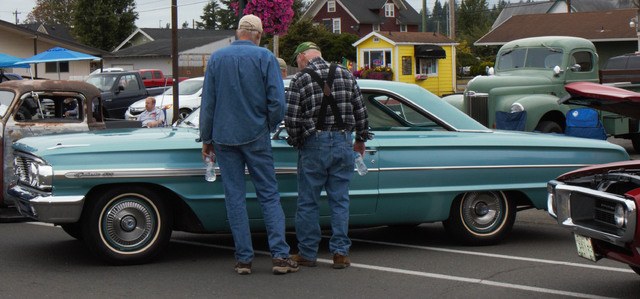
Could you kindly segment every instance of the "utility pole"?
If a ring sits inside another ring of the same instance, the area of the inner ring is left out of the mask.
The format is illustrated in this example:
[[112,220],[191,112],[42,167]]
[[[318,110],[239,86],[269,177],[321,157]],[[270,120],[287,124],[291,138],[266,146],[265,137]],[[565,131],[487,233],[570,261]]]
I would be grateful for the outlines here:
[[171,20],[172,26],[171,35],[172,39],[171,48],[172,69],[173,81],[173,119],[171,120],[171,124],[177,121],[179,114],[179,93],[178,80],[179,76],[178,41],[178,36],[177,32],[178,24],[177,0],[172,0],[171,9]]
[[424,32],[427,32],[427,9],[427,0],[423,0],[422,3],[422,30],[420,31]]
[[450,39],[455,40],[455,1],[453,0],[449,0],[449,12],[450,18],[449,16],[450,26],[449,25],[450,30],[449,35]]
[[15,24],[18,25],[18,14],[21,14],[21,12],[18,12],[16,9],[13,13],[15,17]]

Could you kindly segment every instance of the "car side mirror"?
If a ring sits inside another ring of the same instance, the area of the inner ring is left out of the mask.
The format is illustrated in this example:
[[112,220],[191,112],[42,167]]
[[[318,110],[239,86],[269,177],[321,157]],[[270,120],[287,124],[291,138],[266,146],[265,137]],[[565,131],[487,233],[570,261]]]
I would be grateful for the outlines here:
[[555,76],[558,76],[561,72],[562,74],[562,69],[557,65],[553,68],[553,72]]
[[495,70],[494,67],[490,67],[489,69],[488,67],[487,74],[487,75],[491,76],[495,74]]
[[125,89],[126,88],[122,85],[119,85],[117,89],[118,92],[124,91]]

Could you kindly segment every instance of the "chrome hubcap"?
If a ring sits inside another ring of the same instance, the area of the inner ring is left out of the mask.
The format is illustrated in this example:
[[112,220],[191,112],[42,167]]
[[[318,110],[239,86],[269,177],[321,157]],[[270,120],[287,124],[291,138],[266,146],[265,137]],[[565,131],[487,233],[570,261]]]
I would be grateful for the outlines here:
[[117,202],[107,210],[102,222],[102,226],[109,243],[120,250],[134,249],[146,243],[152,235],[156,222],[151,209],[147,206],[138,201],[124,200]]
[[473,192],[465,195],[462,204],[462,216],[465,223],[468,228],[474,231],[482,233],[485,232],[491,232],[502,220],[505,207],[505,203],[500,195],[494,192],[485,192],[479,193]]

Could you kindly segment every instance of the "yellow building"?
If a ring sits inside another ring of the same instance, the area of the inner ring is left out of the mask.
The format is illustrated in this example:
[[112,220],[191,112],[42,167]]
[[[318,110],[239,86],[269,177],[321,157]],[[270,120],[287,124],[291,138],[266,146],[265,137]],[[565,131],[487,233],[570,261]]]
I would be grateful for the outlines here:
[[432,32],[390,32],[372,32],[353,44],[357,51],[357,69],[371,69],[389,67],[393,72],[391,80],[417,84],[439,96],[455,93],[456,83],[456,74],[455,47],[458,43],[443,35]]

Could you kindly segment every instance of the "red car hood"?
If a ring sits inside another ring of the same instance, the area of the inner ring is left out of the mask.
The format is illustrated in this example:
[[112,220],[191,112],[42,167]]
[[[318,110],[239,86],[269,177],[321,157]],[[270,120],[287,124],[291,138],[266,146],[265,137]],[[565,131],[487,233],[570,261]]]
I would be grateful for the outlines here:
[[570,95],[558,101],[563,104],[569,104],[585,106],[600,110],[607,111],[634,118],[640,118],[640,93],[635,92],[611,86],[588,82],[576,82],[565,85],[565,88]]
[[640,160],[628,160],[630,161],[625,161],[602,164],[590,166],[582,168],[563,174],[556,179],[559,181],[563,181],[570,180],[575,178],[587,176],[601,173],[605,173],[616,170],[625,169],[640,169]]

